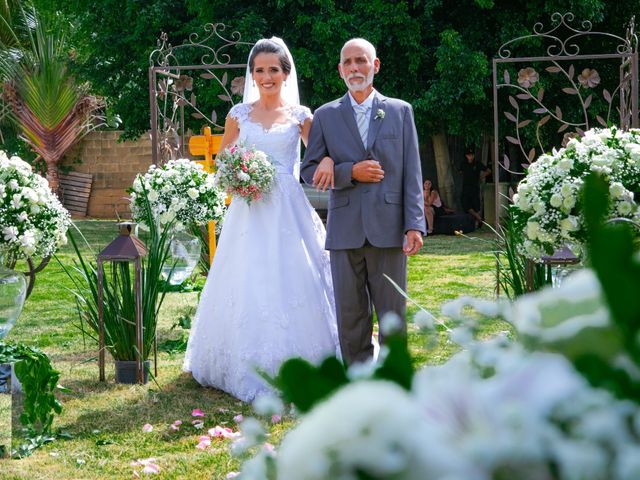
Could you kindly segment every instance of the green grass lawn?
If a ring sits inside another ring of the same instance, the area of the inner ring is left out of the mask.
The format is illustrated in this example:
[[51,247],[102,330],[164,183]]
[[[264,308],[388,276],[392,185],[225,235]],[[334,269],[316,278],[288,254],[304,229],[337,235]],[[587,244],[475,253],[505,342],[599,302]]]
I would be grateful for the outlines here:
[[[19,460],[0,460],[1,479],[69,479],[132,478],[134,460],[155,457],[161,469],[159,478],[224,479],[229,471],[239,470],[239,461],[228,453],[228,441],[214,441],[210,450],[200,451],[195,448],[200,435],[216,425],[234,426],[233,417],[238,414],[251,415],[251,408],[220,391],[200,387],[190,376],[180,371],[184,354],[160,351],[157,384],[151,382],[144,386],[115,385],[112,362],[107,361],[107,383],[99,383],[95,343],[81,334],[72,296],[67,289],[72,286],[55,258],[38,277],[36,286],[16,326],[6,340],[39,347],[45,351],[61,374],[60,383],[72,391],[59,395],[65,409],[54,425],[73,436],[72,440],[58,440],[38,450],[30,457]],[[472,240],[460,237],[438,236],[428,238],[422,251],[409,261],[409,293],[414,300],[437,316],[443,302],[464,294],[486,298],[494,297],[495,267],[490,234],[486,231],[474,236],[483,240]],[[170,293],[166,298],[159,323],[158,340],[160,345],[181,338],[182,330],[172,328],[179,317],[192,311],[197,303],[197,293]],[[453,348],[442,335],[435,346],[425,350],[426,337],[410,324],[410,348],[419,364],[442,363],[452,354]],[[118,234],[114,222],[83,221],[76,223],[97,252]],[[273,425],[270,433],[274,444],[293,425],[294,419],[285,416],[283,422]],[[199,407],[206,413],[204,432],[191,426],[191,410]],[[71,265],[74,255],[68,245],[57,255],[60,262]],[[169,426],[176,420],[184,421],[179,431],[173,432]],[[154,426],[153,431],[146,433],[141,429],[146,422]],[[502,330],[504,326],[497,323],[485,331]],[[410,318],[417,308],[409,305]]]

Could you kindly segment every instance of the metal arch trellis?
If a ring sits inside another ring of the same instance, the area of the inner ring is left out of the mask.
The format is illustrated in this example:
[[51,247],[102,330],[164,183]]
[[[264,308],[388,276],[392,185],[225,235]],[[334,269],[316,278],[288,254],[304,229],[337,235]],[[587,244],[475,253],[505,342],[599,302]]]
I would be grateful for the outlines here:
[[[157,47],[149,56],[149,90],[152,156],[153,164],[161,164],[179,156],[185,156],[185,138],[187,131],[185,124],[185,107],[189,108],[191,117],[207,122],[215,130],[222,131],[223,125],[218,122],[218,116],[214,107],[208,115],[196,102],[194,79],[183,72],[192,71],[200,71],[199,78],[212,81],[221,93],[216,96],[228,108],[234,104],[233,96],[241,97],[244,89],[244,71],[246,67],[246,55],[252,43],[243,41],[239,32],[233,31],[227,36],[222,35],[227,27],[221,23],[209,23],[203,26],[204,35],[192,32],[182,45],[174,46],[169,42],[168,35],[163,32],[157,42]],[[240,74],[230,79],[229,71],[239,70]],[[242,62],[233,62],[236,53],[242,55]],[[198,60],[185,63],[185,58]]]
[[[624,38],[610,33],[593,31],[591,22],[583,21],[578,28],[573,25],[574,15],[569,12],[564,14],[554,13],[551,17],[551,28],[547,29],[539,22],[534,25],[532,34],[515,38],[503,44],[498,51],[498,57],[493,59],[493,91],[495,214],[496,229],[499,225],[501,204],[499,183],[502,171],[516,176],[525,174],[512,166],[513,161],[505,148],[501,158],[500,114],[499,89],[509,89],[508,108],[502,112],[510,129],[510,135],[505,135],[504,140],[514,148],[522,161],[521,166],[525,168],[540,154],[551,149],[542,140],[543,131],[549,132],[552,125],[556,126],[555,135],[563,134],[563,143],[573,136],[582,135],[595,123],[607,127],[612,121],[612,115],[617,112],[619,128],[638,127],[638,41],[632,16]],[[560,91],[575,102],[574,111],[579,112],[579,118],[566,119],[562,109],[544,88],[541,74],[555,77],[551,82],[561,79],[565,86]],[[601,84],[602,79],[592,63],[618,60],[618,81],[610,90]],[[536,56],[514,56],[512,50],[529,42],[533,42],[546,47],[545,54]],[[580,44],[603,43],[607,41],[615,46],[615,52],[582,54]],[[525,64],[518,72],[517,80],[513,83],[509,68],[517,64]],[[580,63],[590,64],[577,75],[575,65]],[[531,64],[549,64],[544,70],[536,70]],[[502,67],[502,81],[498,81],[498,67]],[[535,138],[535,145],[526,145],[527,139]],[[594,107],[596,103],[605,109],[606,114]]]

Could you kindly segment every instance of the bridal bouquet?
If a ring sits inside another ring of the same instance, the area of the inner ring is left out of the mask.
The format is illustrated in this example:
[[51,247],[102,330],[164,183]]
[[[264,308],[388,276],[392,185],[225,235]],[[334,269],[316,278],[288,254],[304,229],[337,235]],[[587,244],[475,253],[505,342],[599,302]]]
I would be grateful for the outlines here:
[[271,190],[275,174],[275,169],[265,153],[252,147],[248,147],[241,145],[235,145],[220,152],[216,158],[216,182],[230,194],[243,197],[248,204],[259,199]]
[[640,130],[623,131],[616,128],[606,129],[593,129],[586,132],[584,137],[571,139],[565,148],[543,155],[531,165],[524,180],[519,184],[512,208],[513,217],[517,227],[523,232],[522,253],[532,258],[538,258],[553,251],[564,244],[574,249],[576,254],[581,254],[585,239],[584,219],[582,215],[582,202],[580,191],[586,177],[591,171],[601,173],[608,184],[611,197],[609,201],[609,218],[620,217],[639,220],[640,214],[637,201],[634,197],[634,192],[640,192]]
[[59,246],[66,243],[66,233],[70,223],[70,216],[57,197],[51,190],[46,179],[34,172],[29,164],[16,156],[9,158],[4,151],[0,151],[0,248],[15,258],[22,256],[27,257],[36,256],[47,257],[53,255]]
[[153,218],[163,225],[175,222],[175,227],[179,230],[192,224],[201,225],[210,220],[218,222],[223,218],[225,211],[225,194],[215,185],[214,176],[206,172],[201,165],[187,159],[176,159],[168,162],[162,166],[151,165],[147,173],[136,177],[130,190],[130,202],[133,218],[139,222],[144,222],[145,216],[145,201],[149,202]]

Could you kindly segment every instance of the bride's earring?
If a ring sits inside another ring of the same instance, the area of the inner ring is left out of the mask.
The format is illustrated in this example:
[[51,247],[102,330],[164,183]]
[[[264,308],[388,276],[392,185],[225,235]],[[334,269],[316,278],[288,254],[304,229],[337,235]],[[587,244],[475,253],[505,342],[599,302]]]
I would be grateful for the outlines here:
[[253,80],[253,87],[257,86],[256,85],[255,80]]
[[284,84],[285,88],[287,86],[287,82],[285,79]]

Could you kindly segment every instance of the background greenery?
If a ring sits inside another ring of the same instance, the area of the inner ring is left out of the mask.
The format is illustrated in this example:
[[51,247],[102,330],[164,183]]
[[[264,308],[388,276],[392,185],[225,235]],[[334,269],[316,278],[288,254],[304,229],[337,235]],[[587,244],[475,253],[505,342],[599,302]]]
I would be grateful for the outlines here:
[[578,20],[591,20],[595,29],[623,36],[631,14],[637,10],[637,0],[608,1],[604,0],[412,0],[273,0],[245,2],[230,2],[219,0],[118,0],[53,2],[49,0],[33,0],[39,10],[66,21],[72,49],[71,57],[80,79],[92,83],[93,93],[104,96],[122,120],[126,137],[136,137],[149,128],[147,60],[161,32],[167,32],[173,45],[178,45],[192,32],[201,32],[206,22],[221,22],[242,33],[244,40],[252,42],[262,37],[280,36],[290,45],[299,73],[302,102],[313,109],[344,93],[344,86],[337,73],[340,47],[348,38],[360,36],[367,38],[377,47],[383,68],[375,84],[383,94],[408,100],[414,105],[419,132],[424,137],[439,131],[461,136],[468,142],[477,142],[492,124],[491,95],[491,62],[501,44],[513,38],[530,33],[534,24],[540,20],[549,28],[551,13],[572,11]]

